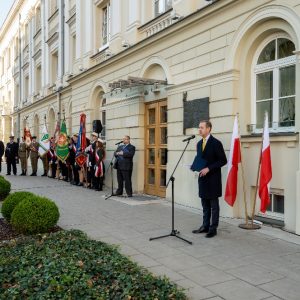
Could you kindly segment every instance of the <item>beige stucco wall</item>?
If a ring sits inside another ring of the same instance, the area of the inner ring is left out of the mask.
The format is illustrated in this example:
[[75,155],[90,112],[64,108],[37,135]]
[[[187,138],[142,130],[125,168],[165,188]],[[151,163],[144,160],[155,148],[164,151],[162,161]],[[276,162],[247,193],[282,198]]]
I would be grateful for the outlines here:
[[[234,115],[239,111],[241,134],[247,134],[246,125],[251,124],[251,64],[257,47],[265,37],[275,32],[286,32],[299,50],[300,8],[298,1],[288,0],[282,6],[282,1],[222,1],[232,3],[210,14],[205,11],[183,20],[177,24],[148,39],[70,80],[70,86],[66,92],[62,90],[62,97],[68,117],[72,116],[72,132],[78,131],[79,115],[83,110],[87,115],[87,131],[90,132],[94,106],[94,89],[100,85],[105,93],[109,92],[108,83],[131,76],[141,77],[152,76],[162,77],[161,69],[164,70],[165,77],[171,85],[159,95],[144,96],[140,94],[126,97],[124,91],[119,94],[115,92],[106,99],[108,162],[117,142],[125,134],[129,134],[137,150],[134,162],[133,182],[135,192],[144,192],[144,102],[167,98],[168,102],[168,148],[169,152],[167,172],[169,176],[183,148],[183,92],[187,92],[187,99],[191,100],[203,97],[210,97],[210,115],[213,126],[213,134],[222,141],[228,155]],[[300,217],[299,164],[299,140],[297,135],[291,137],[281,137],[271,141],[273,166],[273,179],[270,187],[283,189],[285,194],[285,224],[287,229],[300,233],[300,222],[295,220]],[[192,207],[201,208],[200,200],[197,195],[197,178],[191,173],[186,165],[192,162],[198,137],[190,145],[175,175],[176,179],[175,189],[176,203]],[[255,184],[260,143],[259,139],[251,139],[243,143],[247,197],[250,206],[251,187]],[[52,98],[39,104],[24,109],[21,115],[21,119],[28,114],[38,113],[41,117],[52,105],[58,111],[57,97]],[[243,217],[242,191],[240,186],[237,202],[233,210],[221,199],[221,215],[231,217]],[[298,83],[296,100],[296,110],[297,114],[296,129],[300,128],[300,93]],[[187,134],[197,133],[197,129],[190,129]],[[296,69],[299,76],[300,64],[298,59]],[[70,102],[72,103],[72,112],[67,112]],[[167,189],[167,198],[170,199],[170,188]],[[223,182],[227,169],[223,168]],[[106,183],[110,184],[110,175],[108,174]],[[161,65],[153,69],[151,65]]]

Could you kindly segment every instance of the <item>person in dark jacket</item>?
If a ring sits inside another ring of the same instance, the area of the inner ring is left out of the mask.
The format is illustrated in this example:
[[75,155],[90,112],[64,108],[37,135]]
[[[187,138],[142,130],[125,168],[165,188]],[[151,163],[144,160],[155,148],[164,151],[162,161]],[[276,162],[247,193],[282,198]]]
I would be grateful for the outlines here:
[[1,167],[2,163],[2,158],[4,154],[4,145],[3,141],[0,140],[0,174],[2,170],[2,165]]
[[95,180],[95,189],[98,191],[102,191],[103,189],[104,178],[105,170],[104,162],[105,158],[105,151],[103,143],[104,141],[99,138],[96,142],[95,162],[95,172],[94,176]]
[[199,196],[201,199],[203,210],[203,224],[199,229],[193,230],[193,233],[207,233],[206,237],[210,238],[216,235],[219,222],[219,200],[218,198],[222,196],[222,188],[221,167],[227,164],[227,160],[222,143],[211,135],[212,125],[210,121],[201,121],[199,125],[199,133],[202,138],[197,145],[197,157],[201,158],[205,163],[206,167],[200,170],[198,179],[199,191]]
[[132,197],[132,184],[131,180],[133,167],[133,157],[135,153],[135,148],[134,146],[130,144],[130,137],[126,135],[123,139],[123,145],[119,146],[115,152],[114,154],[116,158],[115,168],[117,168],[117,172],[118,188],[115,194],[116,195],[122,195],[123,193],[123,184],[125,180],[125,189],[128,197]]
[[11,175],[11,166],[13,169],[13,174],[16,175],[17,173],[17,171],[16,162],[18,158],[18,143],[14,142],[14,136],[9,136],[10,142],[6,144],[5,154],[7,165],[7,175]]

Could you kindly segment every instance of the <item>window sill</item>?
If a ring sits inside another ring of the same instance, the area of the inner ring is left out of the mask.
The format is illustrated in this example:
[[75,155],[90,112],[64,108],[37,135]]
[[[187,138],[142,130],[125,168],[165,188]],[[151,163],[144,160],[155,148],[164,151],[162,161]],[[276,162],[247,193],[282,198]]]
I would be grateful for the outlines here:
[[[291,142],[295,143],[299,141],[299,133],[293,132],[270,132],[270,141],[273,142]],[[260,143],[262,139],[262,133],[251,133],[253,134],[246,135],[242,135],[241,138],[241,143]]]

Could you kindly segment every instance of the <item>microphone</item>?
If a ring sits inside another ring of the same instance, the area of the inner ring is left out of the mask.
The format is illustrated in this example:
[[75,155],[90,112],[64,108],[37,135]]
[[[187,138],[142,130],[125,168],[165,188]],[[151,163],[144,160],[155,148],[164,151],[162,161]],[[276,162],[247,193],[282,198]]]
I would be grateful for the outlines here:
[[115,145],[118,145],[124,142],[122,141],[117,142]]
[[190,141],[190,140],[195,138],[195,135],[193,135],[181,141],[183,142]]

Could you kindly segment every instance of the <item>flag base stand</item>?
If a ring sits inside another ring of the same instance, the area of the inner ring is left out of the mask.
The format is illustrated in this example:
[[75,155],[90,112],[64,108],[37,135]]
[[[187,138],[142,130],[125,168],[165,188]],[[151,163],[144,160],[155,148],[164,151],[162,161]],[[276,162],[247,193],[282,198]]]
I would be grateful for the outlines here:
[[261,229],[261,226],[257,224],[247,223],[249,224],[239,224],[239,227],[243,229],[250,230],[254,230]]

